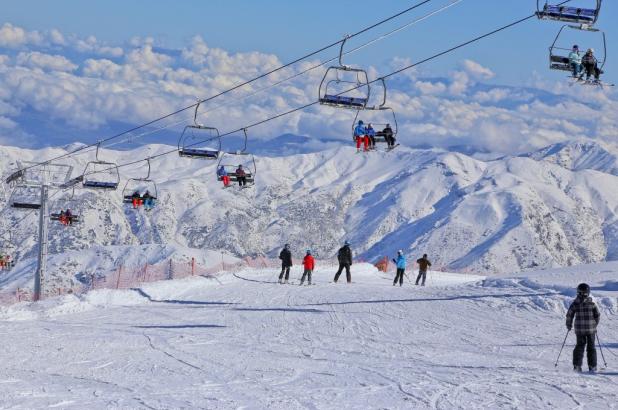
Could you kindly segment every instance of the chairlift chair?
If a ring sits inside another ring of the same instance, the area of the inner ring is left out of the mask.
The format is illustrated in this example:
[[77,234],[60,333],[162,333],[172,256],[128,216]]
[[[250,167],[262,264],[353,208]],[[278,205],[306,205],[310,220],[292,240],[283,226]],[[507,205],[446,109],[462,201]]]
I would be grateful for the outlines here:
[[563,25],[559,31],[553,43],[549,48],[549,55],[550,69],[554,70],[571,72],[572,70],[568,55],[573,48],[568,48],[560,44],[559,41],[563,34],[564,29],[568,27],[568,28],[580,30],[591,33],[597,33],[602,40],[602,55],[597,55],[598,66],[601,70],[605,64],[607,56],[606,36],[604,32],[600,30],[591,28],[583,29],[580,27],[576,27],[569,25]]
[[[341,108],[353,109],[357,110],[365,108],[370,97],[370,87],[368,77],[366,70],[345,65],[342,60],[344,45],[348,38],[347,35],[342,41],[339,54],[339,65],[331,66],[327,69],[319,87],[319,100],[320,104]],[[351,92],[356,92],[354,96],[346,95]],[[345,86],[341,90],[339,86]]]
[[[178,142],[178,154],[182,157],[205,159],[213,160],[218,159],[221,148],[221,139],[218,129],[211,127],[204,126],[197,121],[198,111],[201,102],[198,102],[194,115],[194,124],[185,126]],[[215,149],[204,145],[216,139],[219,148]]]
[[[255,176],[257,172],[255,157],[247,151],[248,136],[246,128],[243,129],[244,139],[244,144],[242,149],[236,151],[222,152],[217,166],[217,170],[222,166],[223,166],[231,182],[238,182],[238,176],[236,172],[238,165],[242,165],[245,170],[247,185],[251,186],[255,184]],[[238,157],[243,157],[250,156],[250,160],[245,162],[244,164],[233,163],[231,158]],[[222,177],[217,174],[217,180],[221,182]]]
[[[376,143],[386,143],[386,133],[382,130],[386,128],[386,126],[390,125],[393,133],[393,137],[396,138],[398,131],[398,124],[395,112],[392,108],[386,105],[386,93],[387,89],[384,77],[377,80],[381,82],[383,91],[380,104],[369,107],[365,107],[363,111],[363,116],[369,116],[370,120],[363,118],[364,122],[373,126],[376,131],[375,139]],[[358,122],[361,111],[357,111],[352,126],[352,137],[354,141],[354,130]],[[370,119],[377,114],[375,113],[381,113],[381,122],[377,122]],[[375,126],[381,127],[383,129],[379,131]],[[384,121],[384,120],[386,116],[390,120]],[[384,113],[388,113],[385,116]]]
[[[82,222],[81,201],[75,197],[75,188],[73,187],[70,195],[64,198],[61,198],[54,203],[53,207],[54,211],[50,215],[50,220],[59,222],[63,223],[63,216],[69,224],[66,225],[70,225]],[[62,212],[67,212],[65,211],[70,210],[71,214],[70,216],[63,215]]]
[[122,192],[123,202],[130,204],[133,202],[133,194],[136,192],[140,194],[140,199],[147,192],[153,200],[157,201],[158,195],[158,190],[155,181],[150,178],[151,169],[150,158],[146,159],[148,167],[147,175],[142,178],[129,178],[125,184]]
[[600,12],[602,4],[602,0],[595,0],[592,4],[596,3],[596,7],[592,8],[575,7],[570,5],[552,5],[545,1],[543,5],[543,0],[537,0],[537,10],[536,14],[539,19],[546,20],[550,20],[587,25],[592,26],[597,22]]
[[97,144],[95,160],[88,162],[81,177],[82,181],[82,185],[84,188],[108,190],[116,190],[120,182],[120,176],[117,163],[99,160],[98,156],[101,143]]
[[9,199],[9,205],[13,208],[21,210],[36,210],[41,208],[41,188],[36,186],[22,185],[16,185]]

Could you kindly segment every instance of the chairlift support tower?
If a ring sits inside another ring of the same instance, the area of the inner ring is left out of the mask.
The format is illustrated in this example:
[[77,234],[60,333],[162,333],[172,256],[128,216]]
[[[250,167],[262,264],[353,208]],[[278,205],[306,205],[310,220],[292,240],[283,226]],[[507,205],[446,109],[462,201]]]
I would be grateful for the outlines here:
[[41,299],[47,266],[48,246],[49,220],[48,204],[49,200],[49,192],[50,188],[61,188],[66,185],[71,175],[73,167],[68,165],[60,164],[54,164],[20,163],[18,171],[9,176],[6,180],[7,183],[23,187],[40,188],[39,215],[38,238],[38,250],[37,267],[34,278],[33,295],[34,300],[37,301]]

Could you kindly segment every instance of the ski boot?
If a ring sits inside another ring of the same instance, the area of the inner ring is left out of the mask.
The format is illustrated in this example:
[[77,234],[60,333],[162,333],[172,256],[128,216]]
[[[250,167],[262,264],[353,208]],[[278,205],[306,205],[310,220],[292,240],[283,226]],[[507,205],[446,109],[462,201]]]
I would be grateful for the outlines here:
[[574,366],[574,370],[573,368],[574,372],[576,372],[581,373],[582,371],[582,366]]
[[312,284],[310,281],[306,284],[309,286]]
[[284,282],[284,284],[289,284],[288,280],[286,279]]
[[589,373],[595,373],[597,372],[597,368],[595,365],[594,367],[590,367],[589,369]]
[[283,279],[281,278],[278,279],[278,284],[283,284]]
[[304,285],[303,284],[302,280],[299,285],[300,286]]

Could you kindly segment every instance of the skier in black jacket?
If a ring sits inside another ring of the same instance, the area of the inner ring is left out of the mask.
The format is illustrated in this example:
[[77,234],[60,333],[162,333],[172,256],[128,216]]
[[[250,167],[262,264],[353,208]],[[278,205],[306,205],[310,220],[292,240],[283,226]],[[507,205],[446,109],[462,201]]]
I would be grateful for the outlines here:
[[[289,244],[285,244],[284,249],[280,253],[279,257],[282,261],[282,268],[281,272],[279,276],[279,284],[283,283],[287,284],[289,279],[290,269],[292,266],[292,255],[289,249]],[[285,272],[285,282],[283,282],[284,274]]]
[[590,296],[590,288],[588,284],[582,282],[577,289],[577,297],[570,306],[566,316],[566,327],[570,331],[574,324],[577,343],[573,352],[573,365],[575,371],[581,372],[583,360],[584,350],[587,350],[587,359],[590,372],[596,372],[597,361],[595,343],[596,330],[600,319],[600,312]]
[[345,268],[346,272],[347,283],[351,283],[351,275],[350,268],[352,264],[352,252],[349,245],[349,242],[346,240],[343,247],[339,249],[337,256],[339,264],[339,268],[335,275],[334,280],[335,284],[337,282],[344,268]]

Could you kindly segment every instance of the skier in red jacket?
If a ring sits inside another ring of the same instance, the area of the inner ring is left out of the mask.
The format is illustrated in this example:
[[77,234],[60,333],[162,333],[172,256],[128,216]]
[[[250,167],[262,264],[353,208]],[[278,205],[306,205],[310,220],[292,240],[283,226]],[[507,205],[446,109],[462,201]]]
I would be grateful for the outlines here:
[[311,250],[307,249],[306,254],[306,255],[303,260],[304,272],[299,285],[303,285],[305,278],[306,276],[308,280],[308,285],[311,285],[311,281],[312,273],[315,267],[315,261],[312,255],[311,254]]

